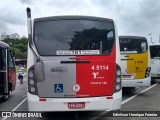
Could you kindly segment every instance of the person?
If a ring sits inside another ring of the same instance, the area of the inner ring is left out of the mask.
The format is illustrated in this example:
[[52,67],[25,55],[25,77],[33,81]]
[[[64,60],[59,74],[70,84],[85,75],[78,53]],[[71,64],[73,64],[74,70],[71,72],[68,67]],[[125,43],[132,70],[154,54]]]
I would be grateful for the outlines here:
[[18,78],[20,80],[20,84],[23,84],[23,79],[24,73],[24,69],[23,65],[20,65],[19,73]]

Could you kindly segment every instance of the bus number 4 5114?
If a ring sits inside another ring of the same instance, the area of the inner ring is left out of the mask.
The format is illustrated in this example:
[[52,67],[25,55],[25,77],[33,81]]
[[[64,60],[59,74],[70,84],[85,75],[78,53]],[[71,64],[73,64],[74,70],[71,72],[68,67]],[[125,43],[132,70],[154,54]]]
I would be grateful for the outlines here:
[[90,68],[93,70],[109,70],[109,69],[108,65],[94,65]]

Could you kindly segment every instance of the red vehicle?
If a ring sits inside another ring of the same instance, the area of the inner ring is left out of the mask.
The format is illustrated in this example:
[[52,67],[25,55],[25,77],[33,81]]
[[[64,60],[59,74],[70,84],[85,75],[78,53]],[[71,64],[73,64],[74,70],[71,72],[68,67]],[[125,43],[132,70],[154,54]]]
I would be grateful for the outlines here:
[[13,58],[13,54],[11,50],[9,45],[1,41],[0,42],[0,99],[1,97],[4,101],[8,100],[9,96],[11,91],[15,90],[16,84],[16,72],[15,63]]

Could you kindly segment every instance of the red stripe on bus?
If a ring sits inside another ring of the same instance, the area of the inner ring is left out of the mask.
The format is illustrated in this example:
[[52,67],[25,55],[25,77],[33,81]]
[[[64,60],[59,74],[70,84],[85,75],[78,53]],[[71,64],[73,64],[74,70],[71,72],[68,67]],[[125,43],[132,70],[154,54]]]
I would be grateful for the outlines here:
[[[115,45],[112,51],[112,54],[108,56],[81,56],[82,58],[82,60],[86,60],[90,61],[90,64],[77,64],[76,67],[76,85],[77,83],[80,87],[80,89],[81,90],[77,91],[76,96],[79,97],[90,97],[103,96],[112,95],[114,90],[114,84],[116,65],[116,48]],[[99,66],[101,66],[100,70],[99,70],[95,67]],[[95,68],[96,69],[92,69],[93,65]],[[103,68],[107,68],[108,65],[108,70]]]

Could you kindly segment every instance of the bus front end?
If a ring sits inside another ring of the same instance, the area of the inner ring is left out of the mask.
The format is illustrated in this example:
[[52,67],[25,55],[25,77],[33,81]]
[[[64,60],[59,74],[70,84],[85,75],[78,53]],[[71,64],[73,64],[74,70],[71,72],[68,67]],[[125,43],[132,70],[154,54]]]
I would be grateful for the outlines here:
[[[118,64],[121,61],[117,59],[116,54],[119,59],[119,49],[116,44],[119,42],[113,20],[103,18],[82,16],[60,16],[58,17],[39,18],[34,20],[34,27],[32,45],[29,45],[28,50],[28,89],[27,93],[28,107],[29,111],[83,111],[106,110],[119,110],[121,107],[122,92],[121,87],[121,70]],[[33,48],[37,51],[33,54]]]

